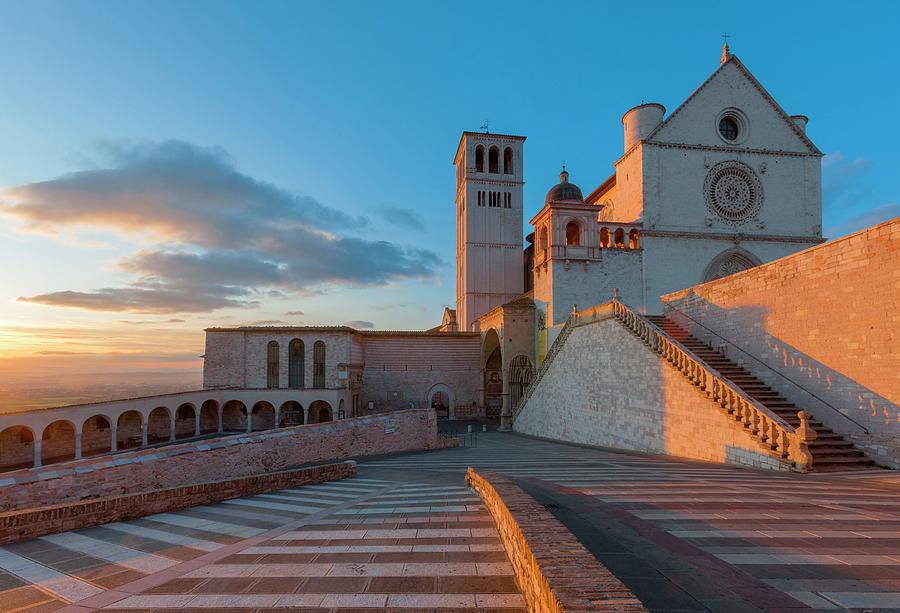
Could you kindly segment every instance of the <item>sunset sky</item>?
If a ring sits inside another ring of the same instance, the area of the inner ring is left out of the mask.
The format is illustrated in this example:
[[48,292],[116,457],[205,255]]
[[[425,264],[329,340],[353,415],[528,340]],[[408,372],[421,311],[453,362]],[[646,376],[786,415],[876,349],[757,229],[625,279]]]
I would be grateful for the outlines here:
[[538,210],[564,159],[572,179],[588,193],[609,175],[622,146],[621,115],[645,100],[674,109],[717,67],[724,30],[734,51],[789,113],[810,116],[808,134],[823,152],[825,233],[829,238],[899,215],[896,101],[900,98],[896,29],[900,14],[897,3],[780,2],[731,5],[663,2],[599,4],[420,2],[30,2],[0,3],[0,374],[198,368],[205,326],[255,323],[340,324],[387,329],[427,328],[439,323],[442,307],[454,303],[453,155],[461,130],[477,130],[487,118],[492,131],[525,135],[526,220]]

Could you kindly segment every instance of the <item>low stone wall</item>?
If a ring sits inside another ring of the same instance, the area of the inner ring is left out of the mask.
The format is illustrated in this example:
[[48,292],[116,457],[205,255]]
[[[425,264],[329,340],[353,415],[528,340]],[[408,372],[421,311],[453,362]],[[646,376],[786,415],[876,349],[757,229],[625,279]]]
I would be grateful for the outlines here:
[[513,567],[529,611],[552,612],[575,611],[592,611],[643,612],[647,610],[636,596],[607,569],[554,517],[532,498],[508,479],[488,470],[477,471],[470,467],[467,472],[466,481],[482,498],[498,529],[504,547]]
[[513,430],[527,435],[589,445],[607,447],[783,471],[791,470],[792,463],[767,454],[761,445],[715,402],[702,393],[678,370],[654,352],[613,317],[610,309],[606,315],[590,308],[572,330],[528,399],[514,419]]
[[74,502],[23,510],[0,513],[0,545],[60,532],[78,529],[165,512],[288,488],[292,488],[346,478],[356,474],[356,462],[348,461],[293,470],[283,471],[131,494],[94,499],[86,502]]
[[434,448],[437,443],[437,429],[434,411],[430,409],[413,409],[325,423],[224,437],[57,464],[50,467],[5,473],[0,481],[0,512],[160,489],[206,482],[212,478],[227,479],[277,471],[299,466],[349,458]]

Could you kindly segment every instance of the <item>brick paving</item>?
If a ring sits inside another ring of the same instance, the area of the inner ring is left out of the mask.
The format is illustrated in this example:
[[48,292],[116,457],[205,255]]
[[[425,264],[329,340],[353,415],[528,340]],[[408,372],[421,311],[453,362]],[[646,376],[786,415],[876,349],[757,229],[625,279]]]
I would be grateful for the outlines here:
[[806,475],[775,473],[655,456],[621,453],[492,433],[479,435],[477,447],[380,459],[359,464],[361,475],[389,475],[391,470],[412,468],[448,475],[463,472],[468,465],[490,469],[511,477],[540,501],[578,537],[586,547],[653,611],[900,611],[900,475],[892,471]]
[[485,611],[523,611],[524,603],[497,532],[479,499],[458,479],[383,479],[359,477],[260,495],[30,540],[0,548],[0,611],[36,613],[46,611],[156,611],[227,610],[233,612],[264,610],[348,611],[363,608],[372,610]]
[[479,434],[478,446],[361,461],[357,478],[286,490],[35,539],[0,548],[0,611],[184,611],[222,609],[234,612],[276,609],[300,611],[399,610],[523,610],[524,604],[491,520],[475,495],[464,486],[463,475],[469,465],[492,469],[513,478],[551,511],[653,611],[900,611],[900,477],[894,473],[791,475],[564,445],[503,434]]

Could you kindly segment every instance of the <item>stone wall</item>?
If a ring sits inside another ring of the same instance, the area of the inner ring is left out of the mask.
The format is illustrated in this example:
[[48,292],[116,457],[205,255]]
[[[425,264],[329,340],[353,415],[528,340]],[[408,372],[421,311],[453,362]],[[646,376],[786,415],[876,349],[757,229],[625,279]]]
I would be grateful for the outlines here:
[[436,420],[433,410],[416,409],[313,425],[242,435],[236,435],[65,463],[46,468],[22,470],[6,474],[0,482],[0,511],[26,508],[94,498],[112,496],[206,482],[212,477],[224,479],[282,470],[307,464],[357,457],[434,448],[437,439]]
[[356,474],[356,462],[345,462],[216,481],[115,496],[0,513],[0,544],[6,544],[50,534],[100,525],[153,514],[171,512],[190,507],[287,488],[294,488],[349,477]]
[[653,352],[628,330],[612,318],[611,308],[606,318],[575,327],[558,352],[532,394],[514,420],[513,429],[524,434],[576,443],[671,455],[687,458],[777,470],[790,470],[790,463],[773,458],[715,403],[704,395],[677,370]]
[[636,596],[580,543],[569,530],[536,501],[508,479],[491,471],[468,468],[466,481],[482,498],[498,529],[502,543],[512,565],[529,611],[552,612],[583,611],[646,612],[645,608]]
[[896,219],[732,276],[662,296],[668,314],[696,335],[716,346],[724,347],[729,357],[739,362],[759,378],[830,427],[868,449],[875,460],[900,468],[900,345],[897,331],[900,326],[900,219]]

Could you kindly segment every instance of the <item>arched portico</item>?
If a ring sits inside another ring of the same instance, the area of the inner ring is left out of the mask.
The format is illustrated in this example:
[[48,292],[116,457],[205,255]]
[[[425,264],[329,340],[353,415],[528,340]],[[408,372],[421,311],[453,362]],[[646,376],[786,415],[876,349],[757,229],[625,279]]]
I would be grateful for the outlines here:
[[221,410],[218,403],[214,399],[210,399],[203,402],[200,409],[199,420],[199,434],[208,434],[217,432],[221,432],[222,428],[221,415]]
[[113,440],[117,443],[112,451],[120,450],[138,448],[147,444],[147,434],[142,415],[136,410],[130,410],[123,413],[118,417],[116,426],[115,437]]
[[331,405],[327,402],[323,400],[316,400],[310,404],[309,411],[309,423],[313,424],[318,423],[322,423],[332,421],[333,418]]
[[264,401],[260,401],[255,403],[252,409],[252,431],[259,431],[272,429],[276,427],[276,421],[275,408],[271,403]]
[[147,419],[147,431],[146,440],[147,444],[154,444],[172,440],[174,439],[174,425],[170,411],[167,407],[161,406],[153,409],[150,413]]
[[446,417],[451,420],[456,418],[455,411],[455,396],[450,388],[444,384],[440,383],[432,386],[426,394],[426,406],[434,408],[440,418],[446,410]]
[[496,417],[506,413],[505,401],[506,381],[506,372],[503,366],[503,349],[500,336],[496,330],[491,328],[484,334],[482,342],[482,364],[483,374],[484,404],[486,408],[486,415]]
[[104,453],[110,452],[112,448],[113,433],[111,425],[112,421],[105,415],[95,415],[85,420],[82,425],[81,432],[81,445],[82,457],[88,457]]
[[76,443],[77,437],[75,425],[67,420],[57,420],[44,428],[41,439],[41,464],[46,465],[75,459],[76,454]]
[[189,403],[184,403],[179,405],[176,411],[175,428],[175,440],[189,438],[199,435],[199,428],[198,415],[193,404]]
[[303,406],[299,402],[291,400],[283,403],[280,408],[278,419],[278,427],[283,428],[301,425],[305,424],[305,419]]
[[9,471],[32,467],[40,457],[40,451],[36,451],[36,446],[34,433],[30,428],[23,426],[9,426],[0,433],[0,471]]
[[246,406],[244,403],[238,400],[230,400],[223,405],[222,412],[222,429],[226,432],[242,432],[247,430],[248,424],[248,414]]

